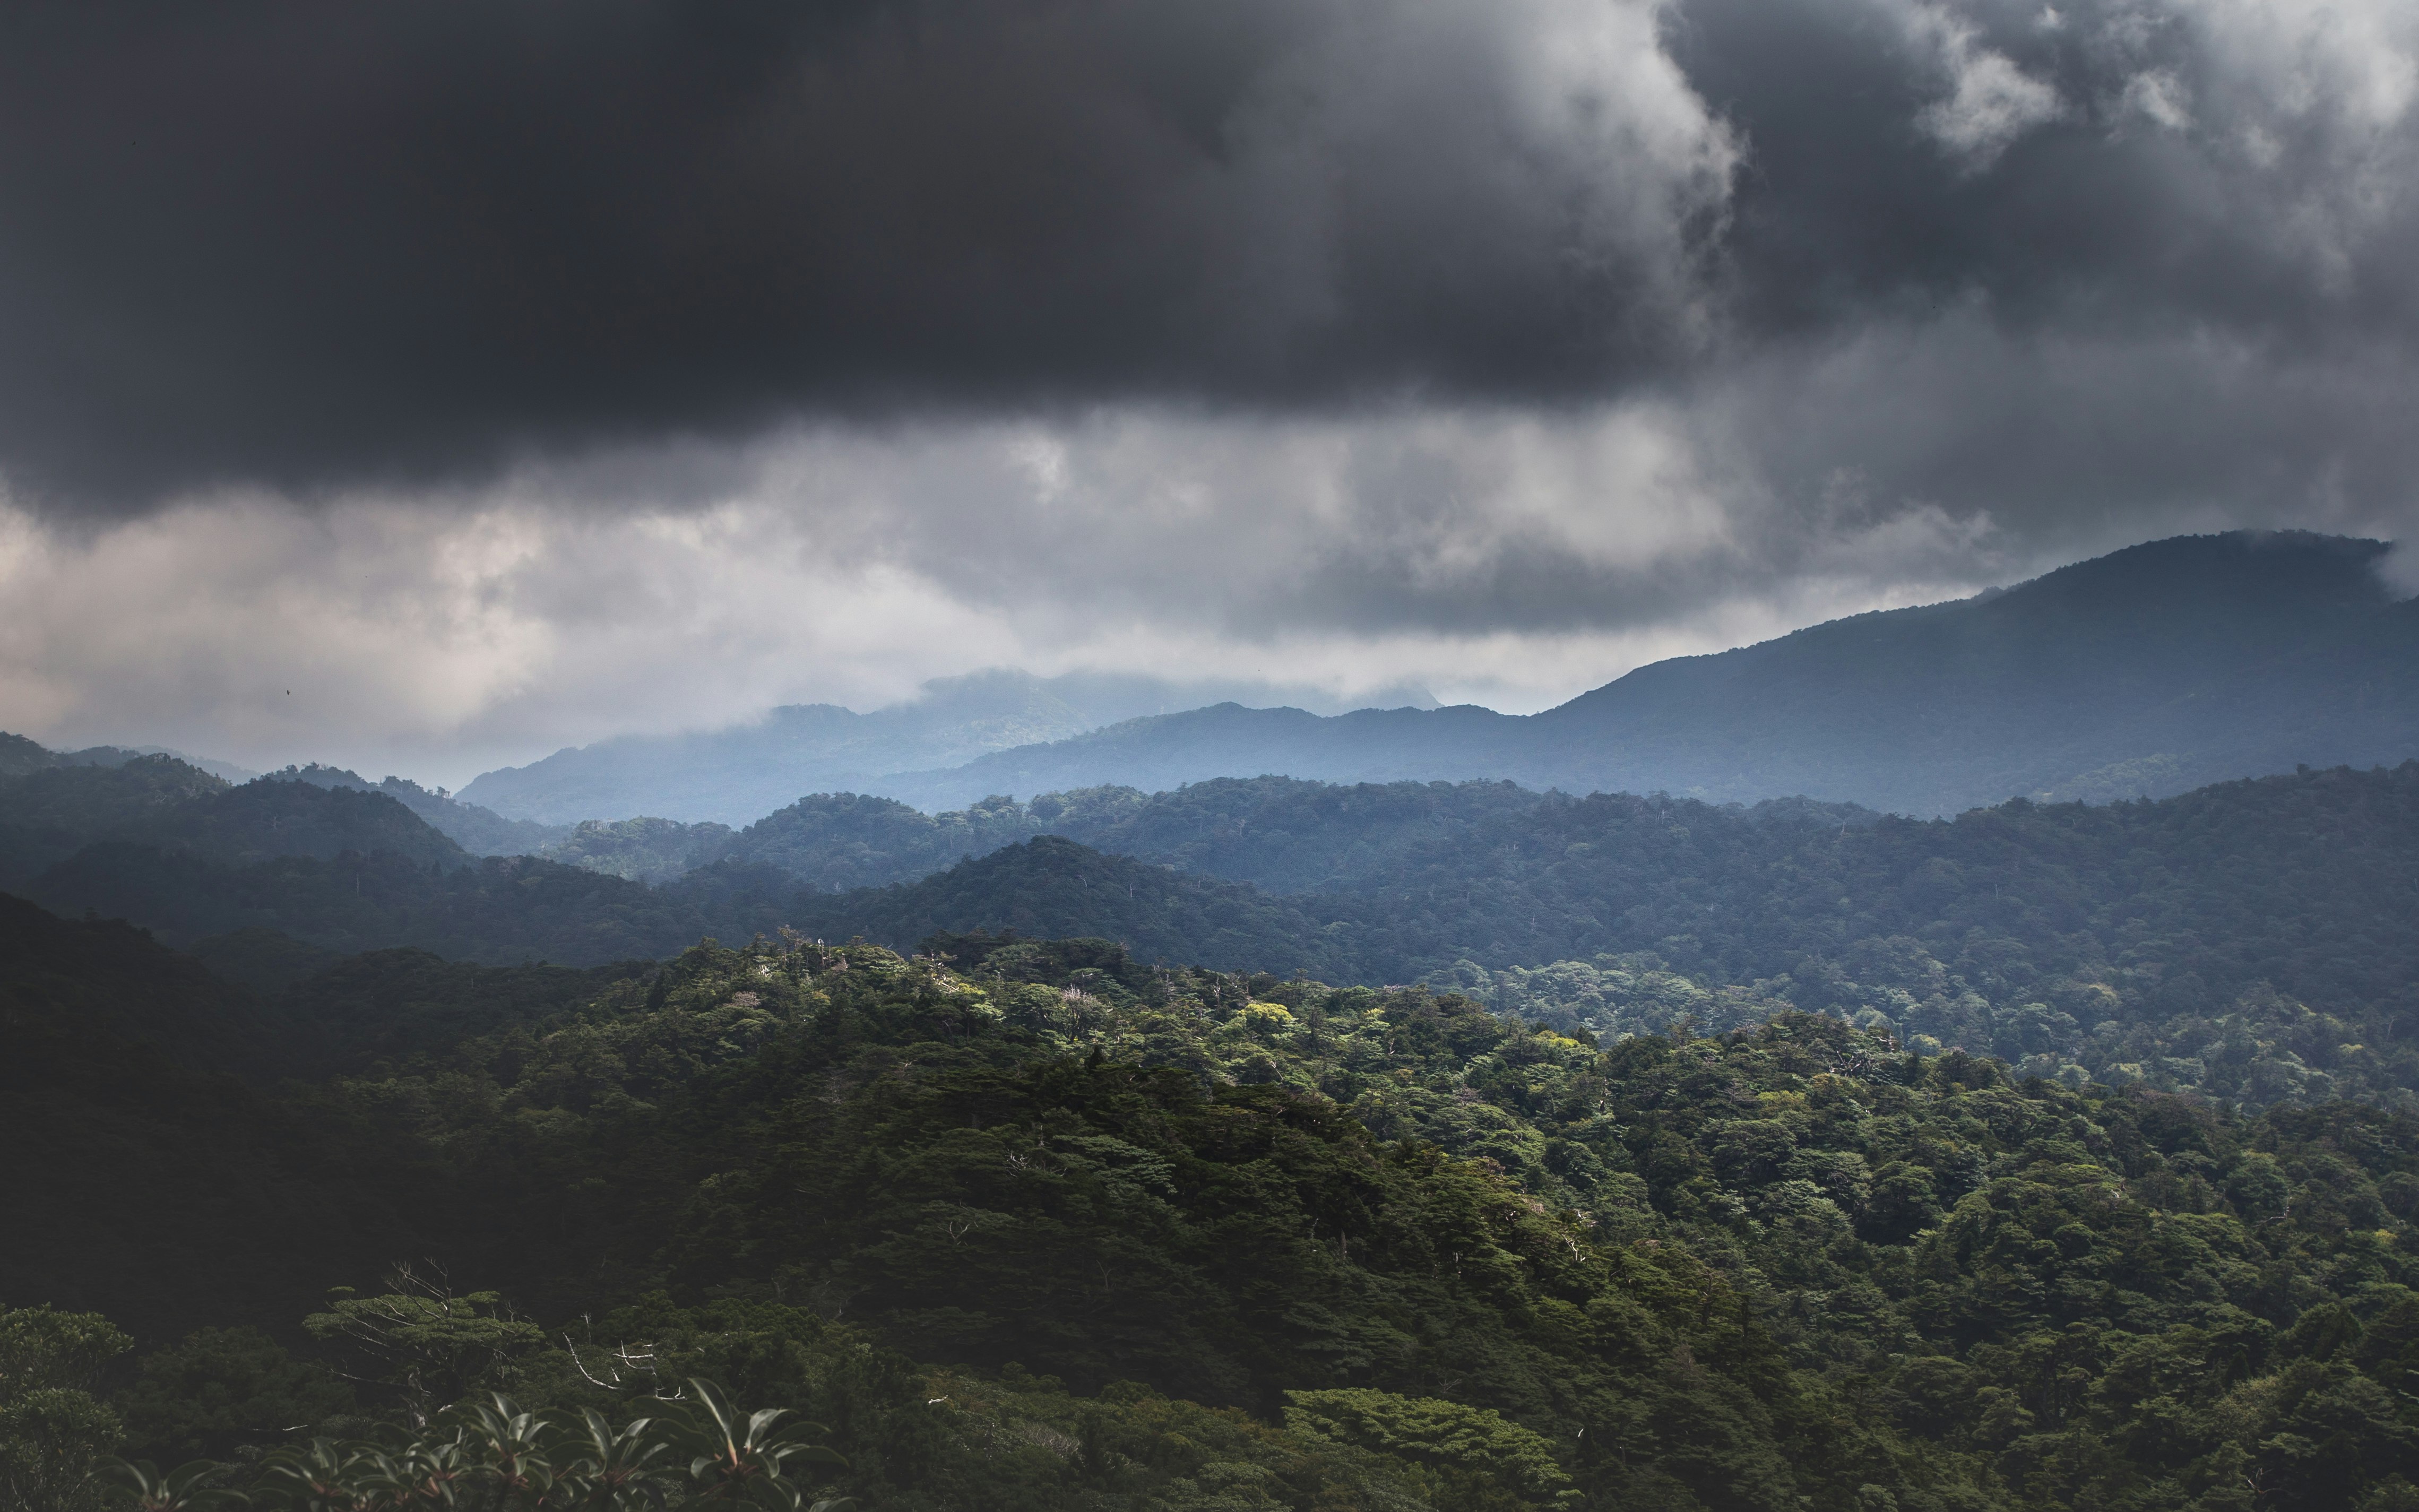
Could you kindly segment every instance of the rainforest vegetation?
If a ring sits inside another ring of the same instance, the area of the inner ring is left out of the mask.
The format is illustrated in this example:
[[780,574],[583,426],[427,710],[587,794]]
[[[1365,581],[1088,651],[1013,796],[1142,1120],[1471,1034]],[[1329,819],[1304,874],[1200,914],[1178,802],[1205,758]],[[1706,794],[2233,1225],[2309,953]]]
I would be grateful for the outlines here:
[[2411,1043],[2419,768],[2309,771],[2110,806],[2010,804],[1924,823],[1800,800],[1741,807],[1471,783],[1331,787],[1276,778],[997,800],[937,817],[862,796],[812,796],[741,830],[639,820],[549,829],[544,856],[483,856],[428,822],[455,799],[298,770],[238,786],[167,756],[6,748],[1,795],[0,1001],[0,1200],[20,1218],[0,1248],[0,1504],[39,1512],[197,1506],[223,1491],[296,1508],[703,1505],[1177,1509],[2402,1509],[2419,1506],[2419,1057]]
[[[792,937],[692,949],[656,969],[475,968],[401,951],[347,963],[264,1006],[121,928],[23,912],[6,983],[11,1210],[48,1217],[6,1251],[0,1416],[17,1504],[70,1507],[101,1493],[68,1472],[117,1452],[162,1464],[207,1457],[215,1481],[286,1501],[309,1455],[451,1455],[471,1486],[520,1424],[445,1407],[496,1391],[549,1421],[569,1486],[585,1411],[680,1442],[716,1403],[793,1408],[839,1459],[792,1462],[784,1487],[873,1507],[2404,1507],[2419,1465],[2419,1117],[2342,1100],[2250,1114],[2139,1085],[2067,1088],[1967,1053],[1913,1054],[1885,1031],[1802,1011],[1727,1031],[1600,1037],[1423,987],[1378,988],[1148,964],[1109,941],[937,935],[916,956]],[[105,959],[117,975],[77,998],[68,986]],[[175,1196],[203,1179],[236,1211]],[[188,1036],[175,1056],[148,1048],[169,1020]],[[372,1002],[393,1033],[354,1031]]]
[[[1339,788],[1273,778],[1210,782],[1153,796],[1105,789],[928,816],[881,799],[816,796],[737,832],[646,821],[577,826],[560,857],[473,856],[384,793],[274,778],[235,788],[164,756],[0,778],[0,851],[13,844],[23,893],[62,914],[130,918],[248,983],[275,989],[346,953],[408,945],[455,960],[588,964],[663,959],[702,936],[862,938],[907,950],[934,930],[1116,938],[1147,962],[1456,989],[1493,1008],[1601,1034],[1746,1025],[1785,1009],[1834,1012],[1929,1049],[1990,1054],[2053,1080],[2204,1091],[2254,1105],[2407,1096],[2419,1088],[2419,1048],[2407,1040],[2419,962],[2410,856],[2419,852],[2419,768],[2316,771],[2223,784],[2167,799],[2097,805],[2013,802],[1944,821],[1912,821],[1800,799],[1726,808],[1659,796],[1534,795],[1501,782]],[[718,849],[724,854],[655,887],[615,873],[664,869]],[[886,874],[897,882],[835,890],[824,883]]]

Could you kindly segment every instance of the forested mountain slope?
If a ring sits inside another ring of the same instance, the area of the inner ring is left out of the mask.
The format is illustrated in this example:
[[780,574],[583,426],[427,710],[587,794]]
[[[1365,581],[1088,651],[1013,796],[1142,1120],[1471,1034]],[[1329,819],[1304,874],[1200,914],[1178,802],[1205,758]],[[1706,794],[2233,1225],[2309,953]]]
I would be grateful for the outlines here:
[[1209,780],[1113,805],[1086,794],[1050,795],[1028,806],[1045,829],[1097,848],[1282,892],[1305,892],[1343,887],[1385,870],[1395,857],[1415,848],[1456,847],[1505,824],[1516,826],[1545,799],[1510,782],[1323,784],[1264,777]]
[[1718,786],[1648,779],[1647,761],[1668,772],[1718,764],[1754,773],[1763,792],[1849,798],[1894,811],[1941,814],[2018,795],[2049,801],[2164,795],[2215,781],[2312,764],[2396,763],[2419,755],[2419,609],[2377,577],[2384,544],[2298,533],[2239,533],[2158,542],[2095,559],[1973,601],[1842,620],[1741,652],[1652,666],[1539,717],[1567,764],[1595,742],[1614,738],[1639,765],[1637,779],[1594,785],[1640,791]]
[[24,890],[29,897],[61,912],[130,918],[178,947],[241,930],[267,929],[344,952],[411,945],[455,959],[501,963],[543,961],[578,964],[661,956],[718,926],[684,896],[584,870],[525,857],[488,857],[449,870],[424,868],[405,858],[347,854],[327,860],[297,856],[236,868],[130,844],[105,843],[87,848],[46,872]]
[[343,788],[329,788],[270,777],[237,786],[106,832],[111,840],[238,867],[282,857],[330,859],[348,854],[373,856],[429,869],[453,870],[471,863],[463,848],[386,794]]
[[1835,1010],[1944,1043],[2024,1059],[2047,1074],[2199,1087],[2257,1101],[2419,1088],[2419,763],[2388,771],[2336,769],[2218,785],[2167,800],[2104,805],[2013,803],[1945,821],[1857,822],[1815,805],[1728,810],[1683,800],[1603,795],[1512,809],[1458,835],[1406,847],[1346,888],[1277,899],[1147,870],[1055,841],[1036,841],[904,887],[788,903],[787,916],[811,933],[909,944],[932,929],[1107,933],[1160,959],[1300,965],[1335,980],[1452,980],[1509,1004],[1562,1004],[1609,1031],[1651,1010],[1608,983],[1667,972],[1764,1004]]
[[[207,773],[162,756],[110,765],[30,764],[23,774],[0,779],[0,885],[18,885],[95,840],[150,820],[177,807],[225,792],[228,784]],[[45,759],[53,753],[32,747]]]
[[287,768],[273,777],[322,786],[379,793],[394,799],[474,856],[532,856],[636,881],[661,882],[720,858],[731,827],[709,822],[694,824],[646,816],[619,819],[586,819],[575,824],[543,824],[524,819],[509,819],[440,790],[432,792],[408,779],[389,776],[374,785],[351,770],[316,764]]
[[0,896],[0,997],[15,1029],[23,1031],[49,1014],[124,1041],[143,1041],[190,1066],[223,1071],[269,1066],[285,1051],[279,1037],[247,994],[217,979],[194,962],[164,949],[121,920],[69,922],[19,898]]
[[408,779],[389,775],[375,785],[351,770],[315,764],[289,767],[270,777],[321,786],[380,793],[395,800],[473,855],[508,855],[539,854],[565,838],[572,826],[509,819],[440,791],[431,791]]
[[0,898],[0,1202],[11,1218],[0,1254],[0,1304],[98,1307],[156,1340],[205,1322],[278,1323],[341,1277],[410,1256],[416,1243],[380,1182],[363,1180],[366,1147],[331,1146],[260,1087],[316,1065],[291,1023],[122,923],[65,922],[16,899]]
[[[93,766],[113,767],[146,754],[161,754],[101,745],[74,750],[53,750],[23,735],[0,732],[0,779],[13,778],[59,767]],[[205,769],[227,764],[196,761],[189,764]]]
[[1214,777],[1274,773],[1335,782],[1489,779],[1573,791],[1671,792],[1718,802],[1804,795],[1918,815],[1944,814],[2021,795],[2045,800],[2165,795],[2217,780],[2311,764],[2397,763],[2419,754],[2419,607],[2400,599],[2375,572],[2384,543],[2297,533],[2238,533],[2152,542],[1965,601],[1857,616],[1729,653],[1656,663],[1536,717],[1511,717],[1478,709],[1366,711],[1333,717],[1227,706],[1147,719],[872,786],[925,808],[955,807],[990,793],[1026,794],[1118,783],[1158,790]]
[[136,756],[112,765],[59,765],[0,782],[0,885],[19,886],[95,842],[116,842],[220,866],[239,866],[281,856],[333,857],[348,852],[375,854],[428,867],[459,867],[470,859],[459,846],[385,795],[270,778],[236,787],[170,756]]
[[[2419,1120],[2344,1103],[2248,1117],[2142,1088],[2067,1090],[1967,1056],[1917,1057],[1836,1020],[1799,1014],[1723,1038],[1654,1034],[1610,1045],[1490,1015],[1464,997],[1146,965],[1107,941],[935,940],[954,964],[798,943],[701,949],[531,1019],[532,989],[467,976],[450,990],[493,1012],[277,1109],[353,1159],[360,1211],[306,1212],[339,1299],[308,1331],[358,1384],[358,1402],[263,1337],[152,1332],[119,1402],[143,1454],[255,1456],[287,1432],[352,1431],[455,1395],[502,1388],[534,1408],[661,1415],[655,1393],[688,1373],[716,1376],[745,1403],[812,1412],[848,1464],[821,1472],[823,1491],[935,1512],[1670,1508],[1769,1512],[2118,1507],[2151,1512],[2367,1512],[2397,1505],[2419,1464]],[[198,1277],[191,1236],[160,1225],[134,1234],[81,1297],[175,1295],[180,1329],[233,1317],[223,1277],[294,1255],[290,1225],[215,1227]],[[335,1247],[406,1224],[423,1279],[400,1289]],[[15,1249],[0,1251],[0,1306],[32,1303]],[[63,1147],[60,1175],[99,1172],[110,1149]],[[424,964],[355,962],[349,992]],[[382,1318],[443,1320],[412,1334],[345,1325]]]
[[[2261,1104],[2419,1088],[2413,876],[2419,874],[2419,763],[2390,770],[2330,769],[2219,785],[2166,800],[2103,805],[2012,803],[1944,821],[1911,821],[1799,800],[1739,809],[1662,797],[1541,795],[1499,784],[1332,788],[1283,779],[1216,782],[1148,797],[1117,789],[932,818],[882,800],[810,799],[716,843],[732,854],[658,887],[540,858],[470,858],[385,795],[270,780],[181,799],[98,842],[51,865],[20,890],[60,913],[126,918],[269,986],[314,969],[313,953],[410,946],[455,960],[593,964],[661,957],[701,936],[863,937],[904,949],[934,932],[1109,936],[1152,961],[1306,972],[1335,982],[1449,982],[1488,1002],[1611,1034],[1660,1028],[1686,1013],[1706,1024],[1739,1025],[1787,1008],[1833,1011],[1923,1041],[2003,1056],[2044,1075],[2203,1089]],[[1146,852],[1137,859],[1044,834],[888,888],[817,891],[789,868],[908,872],[1053,821]],[[1259,888],[1216,872],[1317,882],[1316,891]],[[146,766],[106,775],[148,802]]]
[[838,941],[860,936],[904,949],[932,933],[1011,932],[1030,937],[1086,933],[1123,941],[1143,960],[1157,963],[1198,962],[1231,970],[1256,964],[1280,972],[1313,971],[1347,981],[1366,975],[1348,940],[1331,939],[1316,900],[1271,895],[1244,884],[1190,875],[1128,857],[1108,856],[1059,837],[1042,837],[907,885],[840,894],[801,894],[774,904],[762,916],[768,924],[778,917],[808,935]]
[[692,905],[594,871],[528,858],[477,860],[399,799],[397,794],[446,806],[446,799],[393,779],[375,789],[347,772],[301,768],[235,786],[167,755],[131,756],[106,764],[69,763],[26,742],[45,762],[0,781],[0,885],[60,912],[131,919],[181,947],[212,936],[274,932],[285,944],[239,941],[212,954],[239,978],[283,979],[315,953],[416,944],[455,957],[506,961],[552,958],[586,964],[672,952],[713,927]]
[[[1264,777],[1213,779],[1154,795],[1119,787],[1043,794],[1027,802],[994,796],[963,810],[928,814],[892,799],[852,794],[812,794],[735,833],[719,830],[689,852],[700,865],[721,858],[768,866],[821,889],[835,891],[913,881],[963,860],[1044,835],[1071,838],[1093,848],[1285,892],[1337,886],[1372,872],[1407,846],[1467,835],[1483,820],[1526,810],[1542,795],[1507,783],[1412,783],[1338,785]],[[1862,822],[1874,816],[1841,810],[1840,814]]]

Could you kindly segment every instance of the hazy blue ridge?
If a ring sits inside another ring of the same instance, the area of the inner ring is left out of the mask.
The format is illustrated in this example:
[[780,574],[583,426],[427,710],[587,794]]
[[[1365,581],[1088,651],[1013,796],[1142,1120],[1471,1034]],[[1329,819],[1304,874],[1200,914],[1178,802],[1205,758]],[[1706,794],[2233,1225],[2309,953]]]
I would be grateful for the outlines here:
[[1669,793],[1725,803],[1801,795],[1922,817],[2025,796],[2044,801],[2166,795],[2231,778],[2314,765],[2393,764],[2419,753],[2419,610],[2378,576],[2384,543],[2300,532],[2236,533],[2152,542],[1963,601],[1854,616],[1732,652],[1656,662],[1537,716],[1511,717],[1475,706],[1373,708],[1333,714],[1225,702],[1107,721],[1116,701],[1071,702],[1054,683],[1005,672],[936,684],[922,701],[864,715],[829,705],[777,709],[759,724],[720,732],[609,741],[480,777],[463,795],[501,813],[557,823],[641,813],[737,825],[817,791],[884,795],[929,811],[965,811],[988,798],[1113,788],[1162,792],[1210,779],[1276,774],[1333,783],[1507,780],[1536,791]]
[[1334,717],[1229,705],[1137,720],[1046,745],[997,752],[955,769],[907,773],[875,787],[923,808],[948,808],[992,793],[1022,794],[1117,783],[1160,790],[1213,777],[1277,773],[1334,782],[1490,779],[1576,792],[1666,792],[1726,803],[1800,794],[1926,817],[2025,795],[2042,800],[2165,795],[2230,778],[2313,765],[2392,764],[2419,753],[2419,607],[2399,600],[2375,572],[2385,543],[2306,534],[2239,533],[2153,542],[1965,601],[1850,617],[1737,651],[1655,663],[1549,711],[1520,718],[1476,709],[1364,711]]
[[[930,682],[913,701],[862,714],[829,703],[773,708],[760,721],[715,731],[659,736],[627,736],[562,750],[525,766],[483,773],[457,796],[508,815],[555,824],[644,815],[738,825],[818,791],[880,791],[885,773],[960,765],[988,752],[1046,742],[1128,719],[1242,697],[1287,696],[1315,701],[1313,690],[1232,681],[1179,681],[1116,673],[1076,672],[1045,679],[1014,670],[996,670]],[[1381,695],[1394,702],[1434,706],[1425,692],[1407,687]]]

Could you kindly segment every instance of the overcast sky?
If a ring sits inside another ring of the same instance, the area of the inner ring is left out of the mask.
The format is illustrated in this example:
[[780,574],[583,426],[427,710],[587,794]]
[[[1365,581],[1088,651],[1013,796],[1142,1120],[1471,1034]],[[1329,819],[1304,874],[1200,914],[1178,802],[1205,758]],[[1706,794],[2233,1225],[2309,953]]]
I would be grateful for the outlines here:
[[2140,539],[2245,524],[2400,534],[2419,495],[2419,14],[2406,0],[2112,0],[2060,6],[1905,0],[370,0],[212,5],[23,0],[0,12],[0,725],[54,743],[162,743],[260,764],[317,757],[446,782],[614,732],[716,724],[781,702],[885,702],[932,676],[1001,664],[1261,677],[1353,691],[1413,680],[1444,697],[1533,710],[1657,656],[1731,645],[1845,611],[1950,596]]

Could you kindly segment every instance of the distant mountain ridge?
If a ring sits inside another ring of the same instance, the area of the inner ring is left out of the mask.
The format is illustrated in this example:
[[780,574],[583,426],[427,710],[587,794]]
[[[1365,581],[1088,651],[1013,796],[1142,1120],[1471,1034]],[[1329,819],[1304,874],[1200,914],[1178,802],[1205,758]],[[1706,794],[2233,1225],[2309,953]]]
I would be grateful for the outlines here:
[[2398,598],[2376,571],[2387,543],[2298,532],[2237,532],[2149,543],[1965,600],[1851,617],[1730,652],[1657,662],[1535,717],[1511,717],[1474,707],[1361,711],[1332,717],[1231,704],[1139,719],[1055,743],[996,752],[954,769],[899,775],[871,789],[930,810],[964,804],[985,795],[1071,790],[1111,783],[1163,790],[1214,777],[1273,773],[1332,782],[1498,779],[1578,793],[1664,791],[1720,803],[1797,795],[1929,817],[2022,796],[2046,801],[2167,795],[2223,779],[2315,765],[2390,764],[2419,754],[2419,603]]
[[1122,943],[1142,962],[1194,962],[1337,980],[1450,983],[1513,1012],[1628,1000],[1658,971],[1738,990],[1744,1003],[1689,1002],[1709,1023],[1750,1021],[1781,1001],[1888,1029],[1917,1045],[1987,1052],[2067,1082],[2133,1080],[2258,1103],[2419,1087],[2419,1054],[2406,1041],[2419,995],[2419,936],[2409,928],[2413,856],[2419,856],[2419,760],[2388,770],[2334,768],[2222,783],[2155,802],[2041,805],[2020,798],[1944,820],[1882,818],[1782,799],[1747,810],[1637,795],[1558,795],[1473,817],[1467,828],[1394,845],[1344,885],[1285,894],[1042,836],[904,885],[770,900],[752,927],[962,954],[1000,937],[1095,936]]
[[969,810],[985,799],[1117,787],[1157,793],[1212,779],[1279,775],[1339,784],[1507,779],[1539,791],[1672,793],[1718,803],[1801,795],[1927,817],[2024,796],[2042,801],[2168,795],[2215,781],[2312,765],[2394,764],[2419,753],[2419,605],[2396,594],[2376,571],[2388,543],[2304,532],[2237,532],[2150,542],[1964,600],[1854,616],[1733,651],[1656,662],[1536,716],[1506,716],[1479,706],[1370,708],[1330,714],[1226,701],[1167,712],[1125,713],[1189,685],[990,672],[932,683],[923,700],[862,716],[830,704],[776,709],[761,725],[690,735],[616,739],[479,777],[457,796],[508,817],[548,824],[642,814],[740,825],[818,791],[896,798],[929,812]]
[[16,888],[90,848],[115,846],[215,866],[245,866],[283,857],[333,858],[348,853],[380,856],[422,869],[453,870],[469,865],[471,857],[455,842],[382,792],[270,777],[237,786],[169,755],[137,755],[108,764],[64,764],[0,779],[0,887]]
[[896,800],[858,795],[813,795],[718,841],[699,863],[721,859],[770,867],[816,889],[834,892],[917,880],[959,862],[1043,836],[1064,837],[1098,850],[1283,892],[1309,891],[1349,884],[1409,845],[1464,836],[1489,819],[1535,808],[1546,795],[1503,782],[1330,785],[1285,778],[1216,779],[1155,795],[1119,786],[1040,795],[1026,802],[997,798],[932,816]]
[[[13,890],[60,917],[125,918],[232,979],[272,990],[329,969],[334,955],[408,945],[455,961],[606,963],[661,959],[704,937],[866,938],[957,953],[948,937],[1086,936],[1122,943],[1141,963],[1307,973],[1333,981],[1452,983],[1502,1008],[1655,1031],[1683,1016],[1746,1024],[1786,1006],[1833,1012],[1947,1047],[1988,1051],[2070,1084],[2116,1077],[2255,1101],[2419,1089],[2419,1051],[2405,1042],[2419,957],[2408,918],[2419,829],[2419,763],[2234,780],[2161,801],[2042,805],[2023,799],[1928,822],[1798,797],[1723,807],[1662,795],[1537,794],[1508,783],[1329,786],[1289,779],[1220,779],[1154,795],[1106,788],[936,816],[862,795],[807,799],[736,834],[704,835],[723,855],[660,887],[539,857],[473,858],[390,795],[271,777],[237,789],[163,756],[106,767],[50,768],[0,781],[0,836]],[[646,850],[701,838],[626,836]]]
[[568,837],[573,826],[506,818],[440,790],[431,791],[411,780],[391,775],[375,784],[351,770],[314,763],[305,766],[289,766],[270,777],[327,788],[379,793],[398,802],[473,855],[539,854]]
[[[484,773],[454,796],[508,817],[550,825],[645,816],[744,825],[812,792],[882,791],[888,773],[957,766],[991,752],[1054,741],[1126,720],[1240,695],[1314,697],[1313,690],[1215,680],[1173,680],[1088,671],[1044,679],[1009,668],[929,682],[917,700],[862,714],[832,703],[775,707],[757,724],[673,735],[624,737],[562,750],[537,763]],[[1378,696],[1433,707],[1425,692],[1406,687]]]

